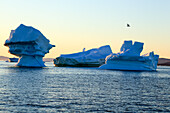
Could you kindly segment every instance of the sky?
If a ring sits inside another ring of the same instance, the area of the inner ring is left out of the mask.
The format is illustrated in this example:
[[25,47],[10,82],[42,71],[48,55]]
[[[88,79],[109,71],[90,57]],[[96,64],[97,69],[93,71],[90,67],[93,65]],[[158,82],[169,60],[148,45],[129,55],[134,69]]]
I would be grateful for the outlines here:
[[[170,51],[169,53],[170,45],[170,0],[0,0],[0,56],[15,57],[8,52],[8,47],[5,47],[4,44],[5,40],[8,39],[11,30],[15,30],[20,24],[31,26],[41,31],[42,34],[48,39],[49,39],[51,44],[56,45],[56,47],[51,49],[49,53],[44,56],[47,58],[55,58],[62,54],[67,54],[72,53],[79,52],[86,48],[86,50],[93,48],[97,48],[104,45],[110,45],[112,49],[113,53],[119,52],[124,40],[131,40],[135,41],[144,42],[144,48],[142,54],[144,54],[153,51],[161,57],[170,58]],[[131,27],[125,27],[128,22]]]

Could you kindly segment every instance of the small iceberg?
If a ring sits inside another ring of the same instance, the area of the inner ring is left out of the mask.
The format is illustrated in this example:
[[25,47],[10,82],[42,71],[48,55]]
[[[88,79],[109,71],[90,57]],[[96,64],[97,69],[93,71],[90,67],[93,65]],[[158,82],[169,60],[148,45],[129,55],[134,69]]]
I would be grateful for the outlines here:
[[38,30],[30,26],[26,26],[22,24],[15,30],[11,30],[11,32],[9,38],[6,40],[4,45],[8,47],[9,47],[9,53],[10,53],[19,57],[18,64],[17,62],[16,66],[23,67],[45,67],[43,60],[43,56],[44,57],[46,53],[49,53],[49,51],[52,47],[56,47],[53,45],[49,44],[49,40]]
[[105,63],[105,59],[106,57],[107,56],[112,53],[112,51],[109,45],[107,45],[97,48],[95,48],[85,51],[85,47],[82,52],[75,53],[71,54],[63,54],[59,56],[61,57],[57,57],[54,61],[55,66],[63,66],[80,67],[98,67]]
[[10,58],[5,62],[18,62],[18,58],[14,58],[16,57],[12,58]]
[[101,69],[121,70],[141,71],[156,71],[157,67],[158,59],[159,59],[159,55],[155,55],[154,52],[151,52],[147,54],[140,56],[141,51],[142,53],[144,43],[140,42],[134,42],[134,44],[133,45],[131,40],[129,41],[124,41],[124,43],[121,48],[119,53],[115,54],[113,53],[107,56],[105,60],[105,64],[99,67]]

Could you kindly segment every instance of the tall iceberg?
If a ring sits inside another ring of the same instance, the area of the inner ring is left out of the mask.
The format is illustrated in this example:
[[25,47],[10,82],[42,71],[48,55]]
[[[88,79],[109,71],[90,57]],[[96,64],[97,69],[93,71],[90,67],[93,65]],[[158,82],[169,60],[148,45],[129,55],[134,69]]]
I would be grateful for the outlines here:
[[141,51],[142,53],[144,43],[140,42],[135,42],[133,45],[131,39],[130,41],[124,41],[124,43],[121,48],[119,53],[115,54],[113,53],[107,56],[105,60],[106,61],[105,64],[99,67],[101,69],[106,69],[121,70],[125,70],[148,71],[155,71],[157,69],[157,65],[159,57],[159,55],[155,55],[154,52],[149,52],[151,53],[140,56]]
[[15,30],[11,30],[11,32],[9,38],[6,40],[4,45],[8,47],[9,47],[9,53],[10,53],[19,57],[19,58],[18,62],[16,66],[25,67],[45,67],[43,60],[43,56],[44,57],[46,53],[49,53],[49,50],[53,47],[55,47],[55,45],[53,45],[49,44],[50,41],[38,30],[30,26],[26,26],[22,24]]
[[112,51],[109,45],[105,45],[107,46],[98,47],[100,48],[95,48],[85,51],[85,47],[82,52],[75,53],[71,54],[65,54],[61,55],[55,59],[54,58],[54,62],[55,66],[63,66],[80,67],[98,67],[103,64],[104,64],[106,56],[107,56],[112,53]]

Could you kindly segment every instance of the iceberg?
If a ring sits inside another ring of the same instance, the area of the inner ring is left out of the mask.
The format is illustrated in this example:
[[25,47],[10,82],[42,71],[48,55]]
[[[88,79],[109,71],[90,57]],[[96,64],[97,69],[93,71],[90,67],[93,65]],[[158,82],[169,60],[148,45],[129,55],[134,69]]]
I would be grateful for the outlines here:
[[104,64],[98,68],[100,69],[104,69],[119,70],[123,70],[140,71],[156,71],[157,67],[158,59],[159,59],[159,55],[155,55],[153,51],[147,54],[140,56],[141,51],[142,53],[144,43],[140,42],[134,42],[134,44],[133,45],[131,40],[129,41],[124,41],[124,43],[121,48],[119,53],[113,53],[107,56],[105,60],[105,64]]
[[16,57],[12,58],[10,58],[5,62],[18,62],[18,58],[14,58]]
[[95,48],[85,51],[85,47],[82,52],[75,53],[71,54],[63,54],[58,57],[55,59],[54,60],[55,67],[56,66],[63,66],[80,67],[98,67],[106,62],[105,61],[106,56],[107,56],[112,53],[112,51],[109,45],[104,45],[106,46],[102,46],[98,48]]
[[16,66],[23,67],[45,67],[43,60],[43,56],[44,57],[46,53],[49,53],[49,50],[53,47],[55,47],[55,45],[53,45],[49,44],[50,41],[38,30],[30,26],[26,26],[22,24],[19,27],[14,30],[11,30],[11,32],[9,38],[6,40],[4,45],[8,47],[9,47],[9,53],[10,53],[19,57],[18,64],[17,62]]

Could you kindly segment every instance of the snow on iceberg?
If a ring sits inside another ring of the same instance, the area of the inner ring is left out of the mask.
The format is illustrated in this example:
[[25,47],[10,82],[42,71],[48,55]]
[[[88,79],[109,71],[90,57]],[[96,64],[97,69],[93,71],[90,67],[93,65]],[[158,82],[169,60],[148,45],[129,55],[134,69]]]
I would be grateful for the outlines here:
[[52,47],[56,47],[53,45],[49,44],[50,41],[38,30],[30,26],[26,26],[22,24],[15,30],[11,30],[11,32],[9,38],[6,40],[4,45],[9,47],[9,53],[13,54],[14,55],[19,56],[19,60],[18,61],[17,66],[30,67],[45,67],[44,63],[42,58],[44,57],[46,53],[49,53],[49,51]]
[[55,59],[54,58],[54,62],[55,66],[64,66],[81,67],[98,67],[103,64],[104,64],[106,56],[107,56],[112,53],[112,51],[109,45],[105,45],[107,46],[103,46],[99,48],[96,48],[85,51],[85,47],[82,52],[75,53],[71,54],[65,54],[61,55]]
[[159,59],[159,55],[154,55],[154,52],[149,52],[151,53],[140,56],[141,51],[142,53],[144,43],[139,42],[135,42],[133,45],[131,40],[129,41],[124,41],[124,43],[121,48],[119,53],[115,54],[113,53],[107,56],[105,60],[106,60],[105,64],[99,67],[101,69],[106,69],[121,70],[125,70],[148,71],[156,71],[157,67],[158,59]]

